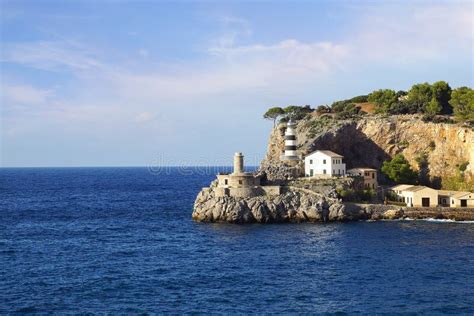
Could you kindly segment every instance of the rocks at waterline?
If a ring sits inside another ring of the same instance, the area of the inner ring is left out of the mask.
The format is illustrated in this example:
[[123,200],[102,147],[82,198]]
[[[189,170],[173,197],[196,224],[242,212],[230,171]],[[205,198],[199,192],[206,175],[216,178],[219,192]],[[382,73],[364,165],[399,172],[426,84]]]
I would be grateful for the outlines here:
[[228,196],[216,197],[212,187],[203,189],[198,195],[196,199],[192,216],[194,220],[204,222],[252,223],[274,223],[297,222],[317,222],[358,220],[367,218],[365,211],[359,208],[348,208],[338,200],[318,194],[311,194],[294,190],[287,190],[283,194],[275,196],[266,195],[249,198],[240,198]]

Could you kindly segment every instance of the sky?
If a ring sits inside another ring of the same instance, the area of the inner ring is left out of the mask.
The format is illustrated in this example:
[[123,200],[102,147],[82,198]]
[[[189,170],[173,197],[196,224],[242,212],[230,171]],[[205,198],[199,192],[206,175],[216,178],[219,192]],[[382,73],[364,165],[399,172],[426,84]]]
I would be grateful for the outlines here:
[[0,0],[0,167],[206,165],[230,165],[233,153],[239,150],[245,154],[247,165],[257,165],[265,154],[272,123],[261,118],[264,112],[272,106],[305,105],[318,106],[384,88],[408,90],[414,83],[446,80],[452,87],[473,86],[473,2],[469,1],[210,1],[12,1]]

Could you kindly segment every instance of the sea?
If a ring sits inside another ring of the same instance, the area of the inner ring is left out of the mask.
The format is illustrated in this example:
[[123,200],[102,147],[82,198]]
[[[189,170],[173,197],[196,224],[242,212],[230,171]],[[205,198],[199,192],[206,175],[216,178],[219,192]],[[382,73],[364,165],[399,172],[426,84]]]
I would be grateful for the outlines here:
[[423,221],[391,221],[336,223],[246,225],[198,223],[191,220],[194,200],[201,187],[208,186],[218,171],[229,171],[226,167],[180,168],[163,167],[153,168],[0,168],[0,314],[156,314],[353,314],[474,314],[474,223],[427,220]]

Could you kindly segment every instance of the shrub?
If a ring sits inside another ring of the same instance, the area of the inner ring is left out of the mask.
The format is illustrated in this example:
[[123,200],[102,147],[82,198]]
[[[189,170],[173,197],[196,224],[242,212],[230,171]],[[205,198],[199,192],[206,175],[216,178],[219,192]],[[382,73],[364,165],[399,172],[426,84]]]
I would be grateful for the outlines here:
[[432,152],[436,147],[436,145],[434,141],[432,141],[429,143],[429,147]]
[[397,183],[415,184],[418,177],[418,174],[413,170],[411,168],[408,162],[402,154],[397,154],[392,160],[384,162],[381,171],[391,180]]
[[361,96],[357,96],[350,99],[347,101],[354,103],[363,103],[368,102],[368,95],[359,95]]
[[458,169],[460,172],[464,172],[467,168],[467,167],[469,164],[469,162],[464,162],[460,164],[459,163]]
[[327,113],[331,113],[331,107],[330,107],[326,105],[321,105],[317,107],[316,112],[319,114]]

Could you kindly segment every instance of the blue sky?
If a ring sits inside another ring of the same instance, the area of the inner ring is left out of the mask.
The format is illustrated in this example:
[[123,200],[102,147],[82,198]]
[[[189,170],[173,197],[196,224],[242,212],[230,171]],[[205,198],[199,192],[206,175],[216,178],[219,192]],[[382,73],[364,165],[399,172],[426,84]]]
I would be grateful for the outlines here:
[[128,1],[1,1],[0,99],[1,111],[1,166],[148,166],[157,164],[174,165],[228,165],[234,151],[243,151],[249,164],[256,165],[264,156],[272,123],[261,118],[269,106],[329,104],[336,100],[367,93],[379,88],[408,89],[413,83],[446,80],[452,87],[473,86],[473,6],[471,2],[414,1],[257,1],[200,2]]

